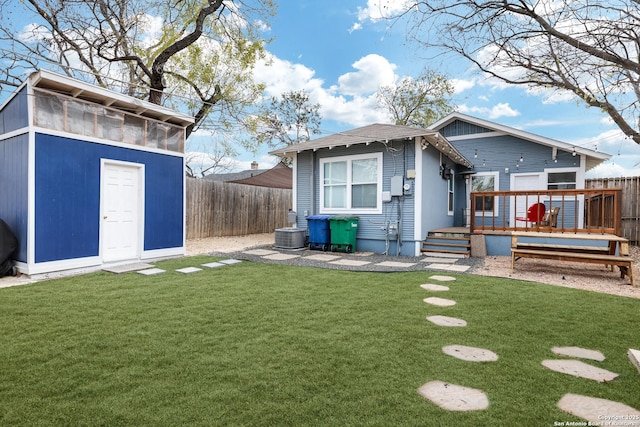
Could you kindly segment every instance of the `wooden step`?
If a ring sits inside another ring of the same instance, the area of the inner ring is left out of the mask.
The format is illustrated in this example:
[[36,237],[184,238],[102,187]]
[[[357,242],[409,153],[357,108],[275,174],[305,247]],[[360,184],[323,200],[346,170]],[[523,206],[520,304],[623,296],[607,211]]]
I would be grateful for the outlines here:
[[470,242],[470,236],[465,233],[451,233],[429,232],[422,244],[421,252],[424,253],[435,254],[439,253],[446,254],[453,254],[465,257],[470,256],[471,243]]
[[456,254],[463,255],[467,256],[471,254],[469,250],[463,251],[458,250],[440,249],[430,249],[422,247],[421,250],[422,253],[437,253]]
[[422,242],[423,246],[427,245],[428,246],[436,246],[441,247],[439,246],[448,247],[469,248],[470,244],[467,240],[467,243],[455,243],[439,242],[435,242],[428,240]]

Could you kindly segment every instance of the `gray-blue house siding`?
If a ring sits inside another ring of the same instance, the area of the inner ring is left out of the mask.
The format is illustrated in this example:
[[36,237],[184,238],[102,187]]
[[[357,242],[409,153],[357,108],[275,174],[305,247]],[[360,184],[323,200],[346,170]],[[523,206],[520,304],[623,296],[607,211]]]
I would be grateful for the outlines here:
[[[476,223],[483,219],[493,221],[496,226],[503,225],[503,219],[510,223],[535,200],[516,201],[513,197],[503,202],[498,199],[495,211],[469,213],[471,191],[476,183],[485,181],[494,186],[489,191],[548,189],[553,178],[565,173],[572,181],[568,185],[583,188],[585,171],[610,157],[606,154],[585,149],[458,113],[453,113],[427,129],[375,124],[335,134],[302,144],[277,150],[271,154],[294,158],[294,208],[298,214],[296,225],[301,228],[307,227],[306,215],[323,214],[320,193],[322,185],[320,171],[323,160],[382,153],[382,177],[377,190],[379,194],[390,191],[392,177],[401,177],[402,183],[408,185],[408,191],[383,203],[381,212],[361,214],[347,209],[338,213],[351,214],[360,218],[357,236],[357,249],[393,254],[420,255],[420,244],[429,231],[446,227],[467,225],[471,214],[476,216]],[[559,220],[569,225],[569,219],[579,218],[579,201],[573,204],[565,200]],[[401,245],[399,252],[395,236],[389,237],[386,229],[398,219]],[[488,250],[503,251],[502,243],[488,242]],[[548,205],[555,200],[543,200]]]

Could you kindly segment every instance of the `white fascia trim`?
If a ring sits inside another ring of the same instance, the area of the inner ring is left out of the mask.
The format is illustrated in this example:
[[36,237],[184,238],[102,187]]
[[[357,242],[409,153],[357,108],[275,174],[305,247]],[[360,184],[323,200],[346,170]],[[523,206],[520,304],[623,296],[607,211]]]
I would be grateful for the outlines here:
[[77,258],[57,261],[53,261],[37,263],[24,263],[20,262],[16,263],[17,270],[22,273],[28,275],[51,273],[61,271],[100,266],[103,263],[98,255],[93,257]]
[[414,256],[420,256],[421,243],[423,234],[422,225],[423,225],[422,220],[423,186],[423,158],[424,154],[417,137],[414,150],[415,154],[415,165],[416,175],[414,181],[414,216],[413,220],[414,226]]

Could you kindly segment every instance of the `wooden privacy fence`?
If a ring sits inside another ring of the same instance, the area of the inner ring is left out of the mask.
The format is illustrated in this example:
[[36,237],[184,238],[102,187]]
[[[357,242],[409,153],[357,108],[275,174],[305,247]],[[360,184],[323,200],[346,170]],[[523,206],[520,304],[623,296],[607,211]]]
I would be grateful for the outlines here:
[[639,205],[640,185],[640,177],[619,177],[617,178],[599,178],[587,179],[585,183],[585,188],[618,188],[622,189],[621,200],[621,235],[629,240],[632,244],[638,244],[640,241],[640,209]]
[[211,237],[234,236],[273,232],[275,229],[290,226],[287,222],[287,214],[292,205],[292,190],[262,187],[222,182],[214,182],[201,179],[187,178],[186,187],[186,238],[191,239]]

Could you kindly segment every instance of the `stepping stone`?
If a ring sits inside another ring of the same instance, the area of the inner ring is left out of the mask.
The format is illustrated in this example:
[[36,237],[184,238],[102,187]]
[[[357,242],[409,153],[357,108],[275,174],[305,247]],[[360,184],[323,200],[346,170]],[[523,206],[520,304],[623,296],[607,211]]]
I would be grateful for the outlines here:
[[407,268],[411,267],[415,265],[415,263],[393,262],[395,261],[386,261],[375,264],[377,266],[387,267],[402,268]]
[[489,399],[483,391],[476,389],[448,383],[440,381],[432,381],[425,384],[418,389],[419,394],[440,407],[447,410],[454,411],[471,411],[488,409],[489,404]]
[[459,272],[464,272],[466,271],[471,267],[469,266],[450,264],[430,264],[424,267],[427,269],[442,270],[443,270]]
[[639,373],[640,373],[640,352],[639,350],[629,349],[628,352],[628,356],[633,365],[637,368]]
[[279,261],[288,260],[301,257],[299,256],[301,255],[285,254],[279,253],[275,253],[275,254],[263,256],[262,258],[271,260],[275,260]]
[[145,263],[131,263],[133,264],[128,264],[116,266],[105,268],[102,270],[113,273],[118,274],[146,269],[155,267],[151,264]]
[[366,265],[372,263],[368,261],[362,261],[346,259],[340,259],[340,260],[329,262],[331,264],[347,266],[361,266]]
[[640,411],[634,408],[621,403],[605,399],[586,396],[576,394],[568,393],[561,398],[557,406],[562,410],[568,413],[586,420],[590,422],[590,425],[598,426],[613,425],[619,425],[636,426],[640,425]]
[[188,274],[198,272],[203,270],[201,268],[193,267],[186,267],[188,268],[184,268],[176,270],[176,272],[179,272],[184,274]]
[[313,255],[305,257],[304,259],[306,259],[318,261],[331,261],[340,258],[340,256],[324,254],[316,254],[318,255]]
[[213,262],[209,263],[203,264],[201,265],[208,268],[216,268],[226,266],[226,264],[219,262]]
[[433,275],[428,278],[438,281],[454,281],[456,280],[455,277],[438,275]]
[[463,327],[467,326],[467,322],[465,320],[452,317],[442,316],[438,315],[436,316],[430,316],[426,318],[426,319],[435,324],[439,326],[454,327]]
[[231,265],[243,262],[241,260],[233,259],[228,259],[226,260],[222,260],[218,262],[225,264],[226,265]]
[[553,347],[552,352],[558,355],[562,356],[566,356],[593,360],[598,361],[604,361],[605,357],[600,351],[594,350],[585,349],[580,347]]
[[427,257],[423,259],[422,258],[421,262],[428,263],[453,264],[459,259],[457,258],[445,258],[431,257]]
[[450,345],[442,348],[443,352],[448,355],[452,356],[465,361],[478,362],[490,362],[498,360],[498,355],[490,350],[459,345]]
[[448,291],[450,287],[441,285],[433,284],[423,284],[419,286],[425,290],[432,291]]
[[262,249],[255,249],[253,250],[243,251],[244,254],[261,256],[273,254],[278,253],[277,251]]
[[158,268],[150,268],[152,269],[140,270],[136,272],[147,276],[164,273],[166,271]]
[[543,360],[542,365],[551,370],[562,373],[582,378],[589,379],[600,382],[608,382],[617,378],[618,374],[609,371],[604,369],[592,366],[581,361],[573,360]]
[[456,304],[457,303],[453,300],[435,297],[430,297],[423,300],[426,303],[433,305],[440,306],[452,306]]

